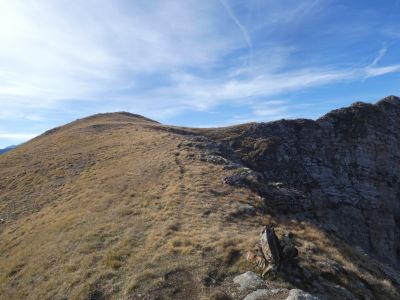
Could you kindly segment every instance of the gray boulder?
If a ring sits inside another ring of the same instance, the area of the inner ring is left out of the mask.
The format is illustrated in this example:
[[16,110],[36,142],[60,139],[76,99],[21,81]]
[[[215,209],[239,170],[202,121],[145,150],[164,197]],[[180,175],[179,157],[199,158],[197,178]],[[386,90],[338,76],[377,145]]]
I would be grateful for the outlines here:
[[265,282],[257,275],[253,272],[249,271],[247,272],[237,276],[233,279],[233,282],[239,285],[238,289],[240,290],[251,289],[255,289],[261,287],[265,285]]
[[284,291],[286,290],[278,289],[259,289],[247,295],[243,300],[257,300],[270,299],[275,295]]
[[286,300],[320,300],[320,298],[314,296],[299,289],[293,289],[289,291],[289,294]]

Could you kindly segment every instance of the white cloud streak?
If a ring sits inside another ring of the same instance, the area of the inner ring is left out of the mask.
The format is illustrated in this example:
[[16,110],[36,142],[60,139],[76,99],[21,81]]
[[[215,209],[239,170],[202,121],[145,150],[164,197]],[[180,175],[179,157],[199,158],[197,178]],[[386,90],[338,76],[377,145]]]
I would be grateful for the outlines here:
[[220,0],[221,3],[227,13],[231,18],[237,26],[242,34],[245,41],[249,49],[250,55],[252,55],[253,51],[253,46],[251,38],[247,30],[239,20],[229,4],[228,4],[227,0]]
[[373,67],[377,65],[380,60],[384,57],[387,51],[388,50],[386,45],[382,47],[379,51],[377,55],[373,61],[370,65],[370,67]]
[[18,141],[31,139],[37,136],[37,134],[30,134],[12,133],[0,133],[0,138],[12,140],[14,140]]
[[386,54],[388,50],[387,46],[385,45],[379,50],[377,55],[372,62],[372,63],[365,68],[365,77],[367,78],[379,76],[392,73],[400,72],[400,64],[396,64],[382,67],[376,67],[376,66],[383,58]]
[[370,67],[366,68],[366,76],[369,77],[374,77],[392,73],[400,72],[400,64],[395,64],[397,65],[393,65],[382,67]]
[[299,71],[285,72],[278,74],[263,74],[242,80],[238,79],[227,80],[223,78],[218,80],[207,80],[186,74],[175,74],[174,79],[175,83],[172,88],[165,90],[160,90],[159,94],[165,93],[170,95],[174,95],[174,99],[180,99],[186,105],[190,105],[199,110],[206,110],[224,102],[248,102],[250,98],[275,96],[285,92],[304,89],[313,86],[319,86],[325,84],[354,78],[358,74],[353,71],[342,71],[328,70],[308,69]]

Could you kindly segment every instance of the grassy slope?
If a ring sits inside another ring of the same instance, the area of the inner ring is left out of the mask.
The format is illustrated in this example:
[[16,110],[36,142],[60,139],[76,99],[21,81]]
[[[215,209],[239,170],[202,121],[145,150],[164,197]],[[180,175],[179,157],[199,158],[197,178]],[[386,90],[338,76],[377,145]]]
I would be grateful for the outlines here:
[[[289,229],[302,238],[297,241],[301,252],[300,264],[314,272],[319,262],[328,258],[336,261],[345,268],[347,276],[340,279],[352,285],[352,277],[359,277],[384,295],[393,291],[393,284],[384,278],[380,270],[368,263],[370,270],[366,271],[362,256],[354,252],[341,241],[328,237],[309,224],[261,215],[243,219],[233,219],[228,216],[241,203],[257,203],[258,197],[245,188],[236,188],[223,184],[221,178],[231,173],[222,166],[200,161],[200,151],[187,136],[161,130],[162,125],[126,114],[107,114],[92,117],[75,122],[35,139],[0,157],[0,217],[7,221],[0,228],[0,299],[62,299],[137,298],[141,295],[148,298],[208,298],[218,290],[229,290],[232,276],[251,268],[240,257],[257,238],[261,225],[274,222],[279,224],[278,233]],[[209,277],[218,280],[215,285],[208,285]]]

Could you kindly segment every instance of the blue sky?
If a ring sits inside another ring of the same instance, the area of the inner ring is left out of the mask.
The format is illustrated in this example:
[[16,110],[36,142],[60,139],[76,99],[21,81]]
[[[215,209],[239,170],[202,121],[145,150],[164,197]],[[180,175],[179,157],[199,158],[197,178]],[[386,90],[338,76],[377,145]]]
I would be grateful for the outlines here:
[[124,0],[40,0],[0,0],[0,147],[20,143],[48,129],[97,112],[128,111],[144,115],[167,124],[204,127],[223,126],[252,121],[269,121],[284,118],[316,118],[332,109],[345,106],[357,101],[373,102],[387,95],[400,93],[400,1],[276,0],[195,0]]

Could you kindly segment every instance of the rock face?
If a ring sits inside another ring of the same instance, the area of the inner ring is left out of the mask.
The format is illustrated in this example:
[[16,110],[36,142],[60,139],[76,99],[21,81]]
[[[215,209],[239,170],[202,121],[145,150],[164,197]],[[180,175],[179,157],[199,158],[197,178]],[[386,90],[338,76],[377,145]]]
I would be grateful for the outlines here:
[[[241,185],[246,184],[264,198],[266,208],[279,213],[291,213],[305,216],[328,228],[347,241],[385,262],[400,266],[400,97],[389,96],[374,104],[358,102],[347,108],[335,110],[315,121],[302,119],[289,121],[285,120],[268,123],[251,124],[220,138],[234,150],[248,169],[241,175],[236,174],[227,180]],[[256,174],[249,181],[248,174]]]

